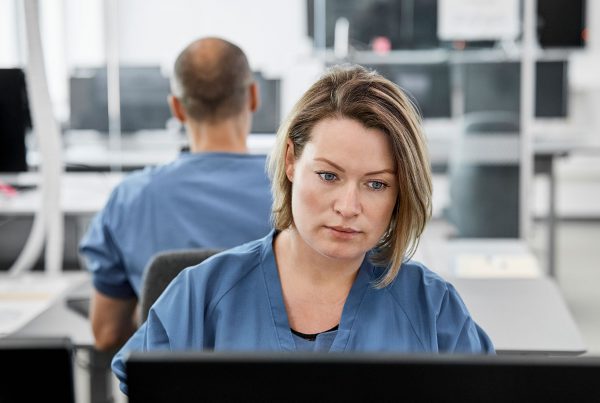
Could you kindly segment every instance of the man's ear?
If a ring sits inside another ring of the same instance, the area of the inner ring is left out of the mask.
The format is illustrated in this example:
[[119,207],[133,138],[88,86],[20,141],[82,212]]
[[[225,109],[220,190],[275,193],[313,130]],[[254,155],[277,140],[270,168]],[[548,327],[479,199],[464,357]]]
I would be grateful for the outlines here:
[[256,112],[260,106],[260,91],[257,83],[253,82],[249,87],[250,107],[251,112]]
[[286,175],[289,181],[293,182],[294,171],[296,159],[294,152],[294,144],[289,138],[287,141],[287,145],[285,159],[285,165]]
[[182,123],[186,123],[187,117],[184,107],[180,100],[176,97],[172,95],[168,95],[168,101],[171,112],[174,117]]

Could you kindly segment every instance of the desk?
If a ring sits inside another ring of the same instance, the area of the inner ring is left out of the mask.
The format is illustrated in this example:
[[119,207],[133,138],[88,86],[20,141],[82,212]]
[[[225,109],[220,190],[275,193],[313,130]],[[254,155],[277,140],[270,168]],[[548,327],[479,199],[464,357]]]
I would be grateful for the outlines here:
[[574,321],[564,302],[561,293],[552,279],[544,277],[532,279],[462,279],[449,277],[448,280],[456,287],[477,323],[486,331],[492,340],[499,354],[579,355],[586,351],[585,345]]
[[586,348],[580,333],[554,280],[540,273],[529,278],[488,277],[488,273],[482,272],[479,278],[461,278],[457,276],[456,262],[459,256],[478,254],[492,256],[526,256],[531,253],[524,241],[512,239],[458,239],[447,242],[424,238],[415,257],[455,286],[475,319],[490,336],[499,354],[516,353],[520,354],[577,355],[585,352]]
[[[85,296],[89,297],[92,289],[89,272],[66,272],[61,275],[67,277],[72,284],[66,293],[61,296],[46,310],[27,324],[11,335],[18,337],[69,337],[77,349],[87,351],[89,355],[89,386],[91,403],[104,403],[112,400],[112,375],[110,371],[110,362],[112,358],[112,354],[98,352],[93,348],[94,340],[89,320],[71,309],[66,304],[67,298],[71,296]],[[31,273],[26,276],[43,276],[43,273]]]
[[[103,208],[112,190],[123,178],[124,173],[85,173],[64,173],[61,177],[61,210],[66,215],[92,215]],[[31,215],[37,211],[41,202],[41,195],[40,188],[23,191],[12,197],[0,197],[0,215]],[[39,185],[41,181],[40,174],[33,172],[16,174],[0,174],[0,180],[11,183]]]
[[[56,298],[56,299],[49,307],[28,323],[16,331],[12,336],[37,337],[62,337],[66,336],[70,338],[76,348],[89,348],[93,346],[94,342],[90,324],[88,319],[68,308],[65,302],[68,297],[74,293],[86,292],[89,297],[90,283],[90,276],[88,272],[74,271],[72,272],[65,272],[60,276],[67,279],[70,285],[66,291]],[[38,278],[39,281],[44,281],[45,274],[41,272],[26,273],[26,277]],[[0,276],[0,280],[8,275],[4,274]]]
[[549,179],[549,188],[548,192],[549,208],[547,220],[548,228],[547,250],[548,258],[548,272],[550,276],[556,277],[556,225],[557,221],[556,206],[556,178],[554,170],[555,161],[557,158],[564,157],[574,152],[581,153],[591,153],[600,154],[600,140],[580,136],[565,140],[548,137],[542,138],[538,138],[534,144],[535,153],[534,164],[535,173],[540,173],[547,174]]
[[[63,155],[63,159],[67,171],[107,171],[119,166],[124,171],[129,171],[149,166],[168,163],[176,159],[182,148],[187,146],[187,139],[182,135],[165,131],[155,130],[123,135],[118,149],[110,149],[107,136],[93,131],[67,131],[64,136],[65,147]],[[249,134],[247,141],[248,149],[251,154],[268,154],[276,140],[274,134]],[[27,162],[30,167],[38,167],[41,160],[38,151],[33,150],[27,152]]]
[[[89,222],[94,214],[103,208],[112,190],[123,179],[123,174],[110,172],[100,173],[69,172],[61,175],[61,208],[64,215],[65,232],[64,249],[64,261],[67,268],[77,268],[82,266],[78,253],[78,242],[86,231]],[[7,268],[11,266],[20,253],[28,238],[34,214],[39,210],[41,199],[41,188],[22,191],[12,197],[7,197],[0,193],[0,267]],[[40,174],[33,172],[8,175],[0,175],[0,180],[11,183],[39,185],[41,181]]]

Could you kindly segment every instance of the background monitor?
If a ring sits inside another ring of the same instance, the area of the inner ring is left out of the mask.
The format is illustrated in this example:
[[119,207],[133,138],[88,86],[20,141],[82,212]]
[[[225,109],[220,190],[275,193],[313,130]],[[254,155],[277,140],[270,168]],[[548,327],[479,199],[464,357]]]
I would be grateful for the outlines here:
[[536,118],[564,118],[568,116],[568,63],[565,61],[541,61],[536,63],[535,111]]
[[260,101],[259,109],[253,116],[251,133],[258,134],[272,134],[276,133],[280,123],[281,84],[279,79],[269,79],[264,77],[261,72],[255,72],[254,77],[259,87]]
[[[161,72],[159,67],[122,66],[119,71],[120,79],[121,131],[125,133],[142,130],[165,129],[167,120],[171,117],[167,99],[170,92],[169,80]],[[70,128],[76,130],[95,130],[101,132],[108,132],[107,79],[106,68],[76,69],[70,79]]]
[[75,395],[73,365],[73,347],[69,339],[23,338],[0,338],[0,402],[6,403],[21,402],[38,402],[47,401],[71,403],[75,403]]
[[[502,63],[475,63],[465,64],[463,72],[464,108],[465,113],[493,111],[498,112],[510,112],[518,116],[520,111],[520,62],[504,62]],[[568,116],[568,94],[567,61],[537,61],[536,66],[535,103],[535,118],[563,118]]]
[[450,74],[448,63],[435,63],[435,64],[377,65],[370,65],[365,67],[374,69],[385,77],[394,82],[406,92],[417,106],[424,118],[451,118],[451,97]]
[[366,353],[240,353],[188,352],[182,353],[153,352],[149,353],[132,353],[126,363],[130,403],[177,401],[325,401],[400,401],[404,400],[429,402],[446,401],[475,402],[540,401],[566,402],[579,401],[599,401],[600,391],[597,380],[600,375],[600,359],[579,359],[502,356],[411,355]]
[[537,31],[539,44],[543,48],[574,48],[584,47],[585,41],[586,0],[537,0]]
[[0,69],[0,172],[19,172],[27,170],[25,137],[27,129],[31,128],[31,120],[29,110],[25,78],[24,72],[21,69],[15,68],[13,69]]
[[[375,37],[385,37],[389,39],[392,49],[413,49],[434,48],[440,45],[437,35],[437,0],[326,0],[325,20],[326,48],[333,48],[334,42],[335,22],[342,17],[348,18],[349,24],[349,44],[354,48],[360,50],[369,50]],[[315,23],[314,16],[315,0],[307,0],[307,11],[308,35],[314,38]]]

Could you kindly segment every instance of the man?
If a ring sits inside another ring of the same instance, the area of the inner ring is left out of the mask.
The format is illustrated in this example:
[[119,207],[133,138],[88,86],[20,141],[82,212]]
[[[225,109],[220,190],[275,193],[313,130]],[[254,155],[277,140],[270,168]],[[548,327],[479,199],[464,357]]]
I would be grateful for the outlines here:
[[147,169],[129,175],[113,192],[106,206],[94,219],[79,247],[93,276],[94,289],[90,315],[97,349],[107,351],[113,350],[127,340],[137,327],[135,313],[144,269],[152,257],[159,251],[199,247],[228,248],[263,236],[270,230],[269,217],[271,204],[270,187],[265,171],[265,156],[247,155],[246,139],[251,126],[252,115],[257,109],[259,101],[258,90],[246,57],[240,48],[220,38],[204,38],[191,43],[176,59],[169,103],[174,116],[185,125],[190,143],[190,152],[181,154],[179,158],[167,165]]

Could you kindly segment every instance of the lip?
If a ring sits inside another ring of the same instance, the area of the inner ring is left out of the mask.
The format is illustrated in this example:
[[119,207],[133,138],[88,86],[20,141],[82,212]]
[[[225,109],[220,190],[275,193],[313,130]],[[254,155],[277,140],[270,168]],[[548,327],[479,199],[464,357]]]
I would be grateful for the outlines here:
[[334,239],[343,240],[351,240],[356,238],[362,232],[352,227],[336,226],[324,226],[329,230],[331,235]]
[[328,226],[326,227],[337,232],[346,233],[348,234],[359,233],[360,231],[351,227],[337,226]]

